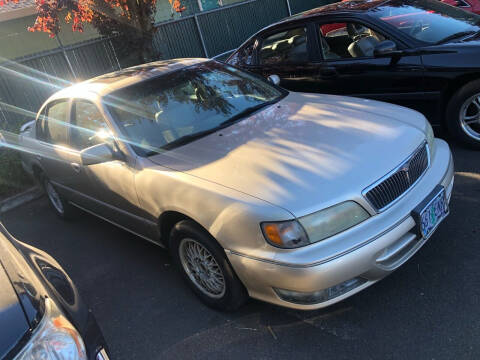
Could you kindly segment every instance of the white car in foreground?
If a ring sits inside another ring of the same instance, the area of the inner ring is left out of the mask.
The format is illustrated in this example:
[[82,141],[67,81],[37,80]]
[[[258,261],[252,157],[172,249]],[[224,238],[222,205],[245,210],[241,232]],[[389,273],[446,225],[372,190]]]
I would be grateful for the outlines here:
[[23,133],[21,145],[32,152],[24,156],[25,166],[43,183],[54,210],[62,217],[71,216],[73,207],[77,207],[169,249],[185,279],[204,302],[216,308],[233,309],[241,305],[248,296],[291,308],[316,309],[335,303],[366,288],[395,270],[420,249],[447,215],[454,177],[452,156],[447,143],[434,137],[430,124],[418,112],[385,103],[337,96],[307,94],[288,92],[259,78],[227,65],[202,59],[188,59],[153,63],[102,76],[60,91],[51,97],[40,110],[36,122]]

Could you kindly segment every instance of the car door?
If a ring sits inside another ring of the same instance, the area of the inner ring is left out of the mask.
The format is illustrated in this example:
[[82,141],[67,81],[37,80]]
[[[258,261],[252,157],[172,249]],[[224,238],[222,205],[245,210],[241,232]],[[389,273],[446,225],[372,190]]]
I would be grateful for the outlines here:
[[313,60],[316,56],[311,52],[315,50],[315,43],[312,39],[312,28],[310,23],[296,23],[283,26],[262,34],[257,40],[254,46],[254,57],[255,61],[253,65],[242,65],[242,67],[265,77],[272,75],[278,75],[281,80],[280,85],[290,90],[300,92],[309,91],[314,80],[317,65]]
[[420,55],[407,55],[399,57],[374,57],[374,48],[383,41],[388,40],[394,41],[399,49],[403,49],[405,45],[372,25],[357,20],[337,18],[333,21],[318,21],[316,30],[321,57],[318,63],[318,70],[314,87],[316,92],[355,96],[376,99],[413,107],[421,106],[421,100],[424,90],[424,81],[422,61]]
[[36,133],[37,145],[34,155],[48,178],[57,186],[58,190],[68,198],[71,198],[74,185],[78,180],[78,166],[76,152],[70,147],[68,139],[70,127],[69,122],[71,106],[71,99],[59,99],[47,104],[43,110],[36,123]]
[[72,125],[70,135],[71,146],[78,151],[78,157],[83,150],[103,143],[109,144],[115,154],[113,160],[92,165],[81,166],[81,173],[85,175],[85,181],[79,188],[82,199],[82,203],[86,209],[103,218],[140,235],[153,239],[156,232],[155,224],[145,220],[145,214],[139,205],[135,185],[135,159],[122,152],[114,135],[114,127],[106,120],[102,108],[91,101],[76,99],[72,105]]

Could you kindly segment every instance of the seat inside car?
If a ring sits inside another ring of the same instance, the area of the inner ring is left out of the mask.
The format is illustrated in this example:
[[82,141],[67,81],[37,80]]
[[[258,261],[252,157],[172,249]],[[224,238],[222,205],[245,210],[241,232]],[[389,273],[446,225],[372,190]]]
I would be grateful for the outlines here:
[[329,60],[333,59],[337,59],[341,58],[339,55],[331,51],[331,49],[328,43],[324,37],[322,35],[320,38],[324,59]]
[[369,57],[373,56],[374,50],[376,46],[379,42],[374,36],[365,36],[355,41],[349,45],[348,50],[352,57]]
[[371,35],[367,29],[360,25],[349,23],[347,26],[347,31],[350,37],[354,41],[349,45],[348,50],[349,54],[353,57],[371,57],[377,44],[380,42],[375,36]]

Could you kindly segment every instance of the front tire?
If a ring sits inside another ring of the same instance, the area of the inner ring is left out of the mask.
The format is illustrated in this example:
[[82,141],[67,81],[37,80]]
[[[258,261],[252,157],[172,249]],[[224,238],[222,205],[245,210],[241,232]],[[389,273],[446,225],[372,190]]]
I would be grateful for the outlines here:
[[448,105],[446,114],[447,118],[447,127],[451,135],[453,135],[456,140],[469,147],[480,150],[480,79],[469,83],[465,85],[456,92],[451,99]]
[[74,210],[72,206],[57,190],[48,177],[42,175],[41,181],[46,194],[50,205],[56,215],[65,220],[71,219],[73,215]]
[[170,251],[176,265],[191,288],[200,299],[208,306],[217,309],[230,311],[235,310],[242,306],[248,298],[247,292],[230,265],[223,249],[207,232],[194,222],[189,220],[185,220],[176,224],[170,235]]

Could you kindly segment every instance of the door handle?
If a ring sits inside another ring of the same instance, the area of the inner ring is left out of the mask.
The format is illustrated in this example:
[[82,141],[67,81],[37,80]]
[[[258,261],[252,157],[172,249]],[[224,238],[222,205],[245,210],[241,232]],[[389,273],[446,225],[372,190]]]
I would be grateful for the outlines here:
[[81,169],[81,166],[77,163],[72,163],[70,164],[73,169],[76,173],[80,173]]
[[338,77],[338,73],[335,67],[322,67],[320,70],[320,77],[324,79],[329,79]]

